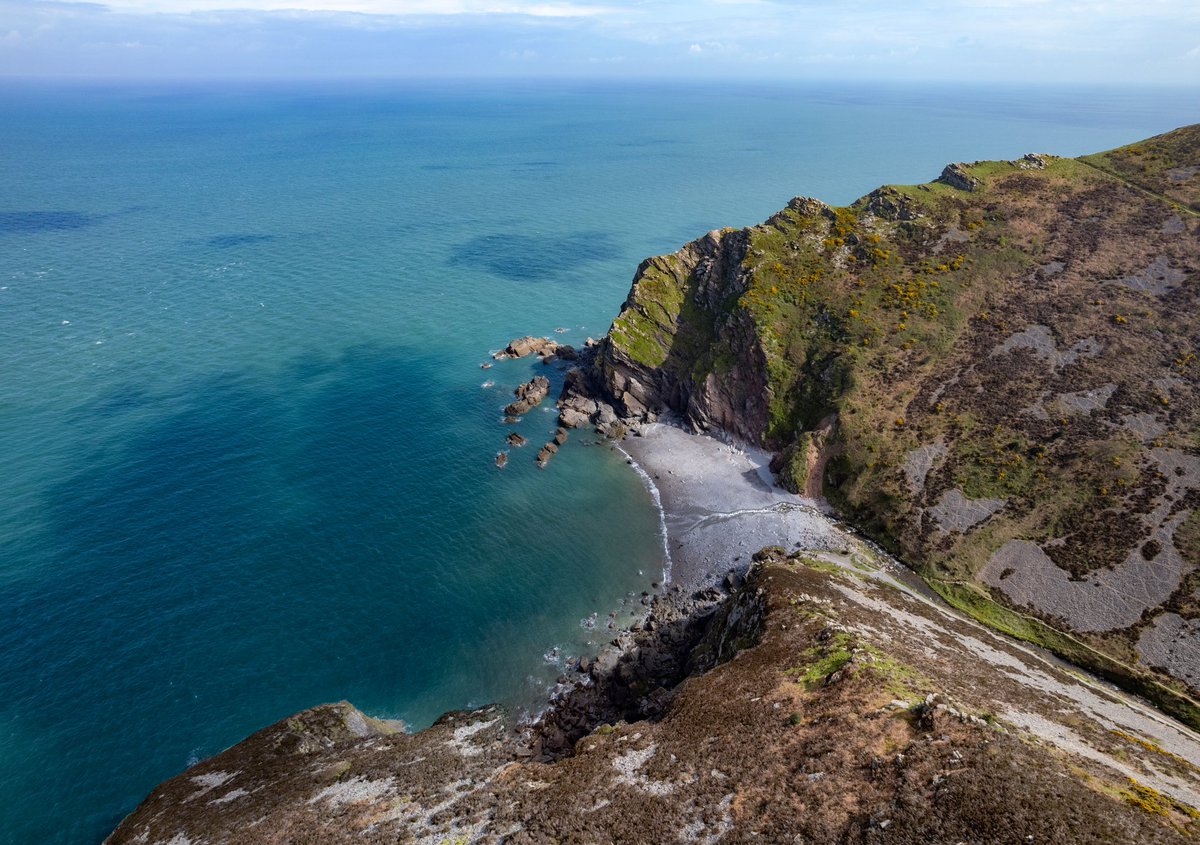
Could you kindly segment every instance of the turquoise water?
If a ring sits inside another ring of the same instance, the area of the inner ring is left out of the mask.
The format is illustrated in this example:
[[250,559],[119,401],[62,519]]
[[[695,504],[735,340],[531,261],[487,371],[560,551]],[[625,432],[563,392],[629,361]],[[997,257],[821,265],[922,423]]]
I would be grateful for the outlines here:
[[[320,702],[349,698],[369,713],[427,726],[442,710],[500,700],[516,710],[535,706],[561,668],[548,651],[576,652],[608,637],[603,621],[658,579],[662,561],[657,518],[637,477],[616,455],[578,435],[544,472],[533,467],[532,449],[515,450],[504,472],[491,463],[505,433],[498,420],[510,389],[544,367],[530,362],[478,366],[511,337],[563,328],[570,343],[606,331],[640,258],[672,249],[714,227],[758,223],[798,192],[844,203],[883,183],[928,180],[949,160],[1097,151],[1197,120],[1195,91],[669,86],[507,85],[72,88],[25,85],[0,88],[0,770],[3,843],[96,843],[159,781],[277,719]],[[552,430],[552,415],[534,411],[518,427],[536,445]]]

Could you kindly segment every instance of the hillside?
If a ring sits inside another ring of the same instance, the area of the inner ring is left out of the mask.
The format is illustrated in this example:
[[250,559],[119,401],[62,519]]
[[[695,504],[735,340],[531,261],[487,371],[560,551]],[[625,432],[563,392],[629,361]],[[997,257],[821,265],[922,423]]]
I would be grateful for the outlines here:
[[846,516],[919,571],[946,598],[979,618],[1131,685],[1194,726],[1200,724],[1200,528],[1200,361],[1200,217],[1200,127],[1192,126],[1113,151],[1075,159],[1030,154],[1020,160],[951,165],[931,184],[884,187],[843,209],[799,197],[760,227],[716,231],[672,254],[645,261],[595,363],[593,387],[633,421],[672,411],[699,430],[718,428],[779,452],[774,468],[788,487],[826,496]]
[[[901,590],[872,565],[869,551],[858,545],[849,557],[765,551],[734,595],[681,617],[661,601],[623,654],[598,660],[547,721],[525,736],[515,735],[497,708],[448,714],[425,731],[410,736],[342,704],[320,707],[280,722],[159,787],[109,839],[108,843],[422,843],[426,845],[581,843],[956,843],[987,845],[1018,842],[1185,843],[1200,835],[1200,772],[1191,761],[1200,750],[1196,735],[1004,639]],[[576,697],[608,699],[611,712],[563,754],[546,757],[537,748],[577,707]]]
[[[535,724],[519,726],[496,706],[449,714],[415,735],[337,703],[285,719],[159,786],[109,838],[108,843],[404,842],[437,845],[616,842],[1183,843],[1200,838],[1200,735],[1148,705],[990,628],[1017,634],[1131,687],[1195,728],[1200,722],[1200,516],[1200,430],[1197,426],[1200,126],[1098,156],[951,165],[931,184],[882,188],[845,209],[799,198],[760,227],[713,232],[674,254],[645,261],[607,338],[570,359],[559,421],[617,438],[636,428],[626,447],[657,485],[670,552],[704,570],[708,585],[644,598],[648,617],[595,654],[572,656],[549,709]],[[785,486],[829,501],[978,622],[952,610],[876,546],[764,480],[766,456],[648,422],[671,414],[697,430],[723,430],[776,453],[770,465]],[[747,542],[771,546],[743,560]]]

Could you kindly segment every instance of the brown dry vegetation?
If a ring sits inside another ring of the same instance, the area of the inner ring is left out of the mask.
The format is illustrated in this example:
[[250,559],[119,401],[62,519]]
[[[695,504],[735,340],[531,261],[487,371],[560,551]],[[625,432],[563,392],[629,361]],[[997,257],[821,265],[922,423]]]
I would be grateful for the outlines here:
[[[731,406],[770,409],[751,426],[733,429],[781,452],[781,481],[797,490],[813,487],[800,460],[819,420],[836,413],[838,425],[822,480],[826,494],[842,511],[954,598],[954,583],[975,584],[991,556],[1009,540],[1032,540],[1072,579],[1102,578],[1134,559],[1153,569],[1177,551],[1192,571],[1200,566],[1193,521],[1174,538],[1153,536],[1171,517],[1193,506],[1200,479],[1165,479],[1154,450],[1200,456],[1200,214],[1200,127],[1189,127],[1112,152],[1077,160],[1050,158],[963,166],[977,186],[969,192],[941,183],[883,188],[844,209],[798,199],[765,224],[736,235],[742,271],[724,276],[722,310],[696,321],[681,317],[655,342],[666,349],[704,323],[707,352],[675,361],[683,383],[674,382],[663,402],[699,426],[719,422],[731,413],[711,410],[714,395]],[[1137,637],[1168,604],[1193,614],[1195,594],[1181,594],[1188,577],[1152,574],[1146,578],[1176,578],[1138,622],[1082,634],[1070,611],[1051,611],[992,586],[969,609],[988,621],[1006,605],[1071,635],[1070,657],[1132,682],[1187,719],[1198,718],[1196,706],[1158,686],[1189,692],[1169,667],[1138,666]],[[1004,503],[999,512],[964,533],[938,524],[930,509],[950,492]],[[914,448],[943,443],[946,454],[914,489],[904,472]],[[621,360],[619,338],[609,340],[608,362]],[[1038,636],[1039,642],[1057,648],[1066,640]],[[1094,649],[1124,665],[1089,654]]]
[[[1141,781],[1168,778],[1187,794],[1196,793],[1197,773],[1192,763],[1127,730],[1113,731],[1083,716],[1061,726],[1139,777],[1137,781],[1093,759],[1069,756],[992,714],[1025,712],[1060,720],[1059,704],[1000,670],[1006,664],[1068,677],[992,638],[988,645],[969,638],[984,633],[891,589],[824,571],[826,566],[774,550],[758,556],[765,562],[717,612],[696,654],[722,652],[716,643],[745,640],[746,649],[673,689],[660,718],[606,726],[579,740],[572,755],[553,763],[515,762],[513,740],[493,710],[449,715],[422,734],[349,736],[344,726],[353,713],[346,706],[321,708],[276,725],[159,788],[109,840],[114,844],[137,841],[435,843],[645,843],[652,842],[895,843],[968,842],[980,845],[1029,842],[1174,843],[1194,841],[1198,814],[1189,804]],[[998,648],[995,663],[972,650]]]

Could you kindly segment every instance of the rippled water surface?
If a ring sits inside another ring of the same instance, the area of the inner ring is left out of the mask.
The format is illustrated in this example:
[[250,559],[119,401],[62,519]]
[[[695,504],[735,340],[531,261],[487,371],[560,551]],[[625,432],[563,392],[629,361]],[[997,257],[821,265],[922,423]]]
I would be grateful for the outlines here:
[[[884,182],[925,181],[948,160],[1096,151],[1193,121],[1194,92],[954,90],[754,86],[474,86],[71,88],[28,85],[0,88],[0,793],[2,843],[96,843],[159,781],[275,720],[315,703],[348,698],[368,712],[425,726],[443,710],[498,700],[517,710],[535,705],[560,670],[550,649],[574,653],[607,638],[604,622],[657,580],[662,564],[657,515],[637,476],[614,453],[578,434],[545,472],[533,467],[533,449],[515,450],[505,471],[491,463],[504,441],[499,412],[513,386],[544,367],[527,361],[478,366],[510,337],[565,328],[569,343],[606,331],[639,260],[720,226],[754,224],[800,193],[844,203]],[[553,415],[534,411],[518,427],[536,445],[552,431]]]

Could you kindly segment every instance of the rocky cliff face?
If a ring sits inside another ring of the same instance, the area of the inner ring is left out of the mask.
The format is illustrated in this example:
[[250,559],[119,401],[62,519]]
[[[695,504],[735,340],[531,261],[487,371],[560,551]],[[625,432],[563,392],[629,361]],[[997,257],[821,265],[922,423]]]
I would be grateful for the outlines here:
[[845,842],[849,843],[1012,842],[1169,843],[1192,841],[1200,818],[1200,771],[1190,762],[1200,751],[1197,738],[1016,646],[899,589],[859,553],[842,561],[767,551],[743,587],[681,627],[665,617],[655,631],[642,631],[626,655],[596,669],[581,690],[609,688],[615,719],[582,736],[553,761],[540,762],[495,709],[449,714],[418,735],[398,733],[343,704],[317,708],[275,725],[159,787],[108,839],[110,845],[129,843],[488,843]]
[[1073,160],[1033,154],[1015,161],[953,164],[929,185],[884,187],[843,209],[800,198],[759,227],[713,232],[672,255],[645,261],[588,377],[591,384],[635,421],[670,410],[698,429],[719,428],[779,452],[774,467],[785,486],[820,493],[925,576],[946,598],[982,619],[1138,688],[1177,715],[1200,726],[1200,360],[1200,127],[1189,127],[1114,151]]
[[[566,427],[592,423],[618,436],[627,422],[671,411],[696,428],[720,428],[779,452],[775,467],[784,483],[824,494],[922,572],[937,592],[989,625],[1043,645],[1138,689],[1181,718],[1200,724],[1193,697],[1200,688],[1200,283],[1200,126],[1075,161],[1044,156],[951,166],[930,185],[884,187],[845,209],[799,198],[760,227],[711,233],[674,254],[644,262],[609,336],[570,373],[561,403]],[[694,605],[659,599],[645,625],[593,660],[538,724],[517,733],[497,708],[449,715],[411,736],[342,704],[313,709],[271,727],[160,786],[109,838],[109,843],[413,842],[434,845],[616,842],[1175,843],[1200,837],[1200,738],[1161,714],[937,604],[898,578],[871,547],[847,535],[845,551],[808,554],[768,548],[728,598],[709,591]],[[538,351],[524,342],[506,355]]]
[[[599,353],[599,375],[605,391],[627,418],[637,419],[672,410],[699,428],[717,427],[756,441],[768,415],[764,357],[754,325],[732,306],[744,292],[748,280],[744,265],[748,239],[743,231],[714,231],[672,255],[650,259],[639,266],[630,294]],[[719,369],[712,366],[718,355],[723,356]]]

